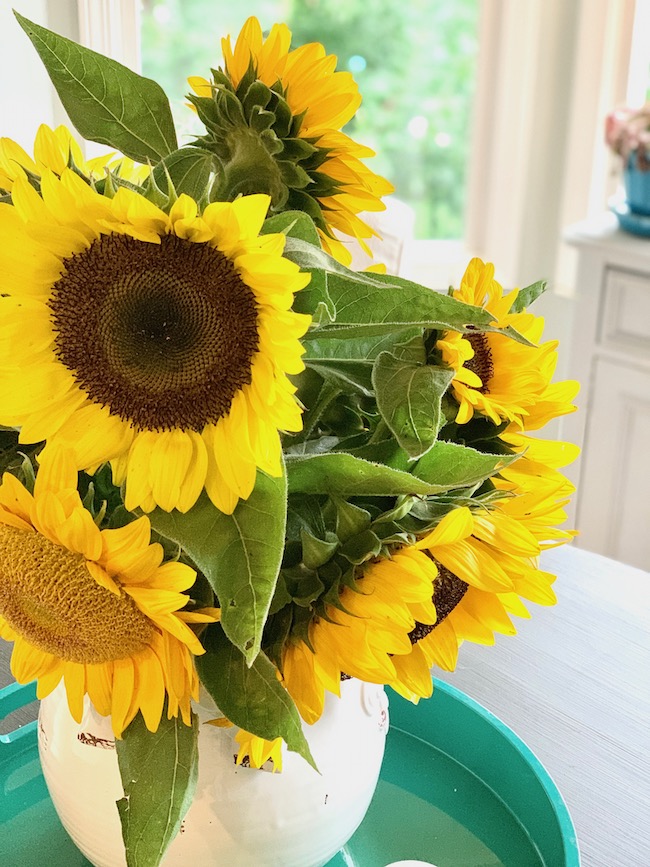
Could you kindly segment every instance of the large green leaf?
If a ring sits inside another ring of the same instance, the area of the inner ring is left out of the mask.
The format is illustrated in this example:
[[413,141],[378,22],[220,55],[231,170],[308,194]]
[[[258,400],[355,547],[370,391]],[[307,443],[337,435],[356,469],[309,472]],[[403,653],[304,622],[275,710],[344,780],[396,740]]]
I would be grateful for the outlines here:
[[395,277],[385,278],[381,275],[372,275],[372,280],[366,278],[363,282],[338,273],[328,274],[327,289],[336,310],[336,318],[332,324],[324,326],[322,330],[327,336],[337,337],[360,336],[362,329],[364,334],[379,334],[411,326],[433,329],[455,330],[464,333],[468,331],[500,331],[515,339],[527,342],[513,328],[499,329],[493,325],[494,316],[482,307],[476,307],[418,284]]
[[230,643],[219,624],[213,624],[207,631],[204,637],[205,654],[196,659],[197,669],[202,683],[210,694],[223,714],[234,724],[260,737],[270,740],[281,736],[289,749],[298,753],[315,767],[302,727],[298,713],[290,696],[278,680],[276,668],[262,652],[250,667],[240,651]]
[[204,493],[190,511],[184,514],[177,511],[167,512],[157,509],[149,515],[155,531],[181,545],[200,570],[204,573],[217,595],[221,609],[221,622],[228,638],[244,653],[250,664],[260,650],[262,633],[275,587],[283,552],[286,521],[286,477],[274,479],[259,471],[255,487],[248,500],[240,501],[232,516],[218,510]]
[[474,450],[439,441],[418,463],[412,473],[375,463],[344,453],[334,453],[319,455],[287,456],[287,474],[290,493],[326,494],[343,497],[358,496],[393,496],[408,494],[423,496],[440,493],[456,488],[477,484],[495,472],[497,468],[509,462],[507,457],[482,454]]
[[382,461],[390,461],[392,466],[374,463],[370,460],[342,452],[317,455],[287,455],[287,475],[289,483],[289,493],[328,494],[333,497],[396,496],[407,494],[422,496],[442,493],[458,488],[466,488],[479,484],[516,459],[519,455],[498,455],[486,454],[467,447],[439,440],[417,463],[409,465],[408,456],[391,441],[371,445],[362,450]]
[[375,361],[372,378],[378,407],[384,419],[400,445],[412,459],[420,457],[432,447],[445,420],[441,408],[441,400],[455,374],[453,370],[435,366],[409,363],[398,358],[389,352],[382,352]]
[[373,393],[372,371],[375,360],[382,352],[391,351],[398,359],[406,359],[414,363],[424,363],[425,353],[421,329],[404,329],[387,334],[369,335],[343,340],[323,337],[310,340],[305,343],[306,352],[303,358],[307,366],[316,371],[326,379],[339,380],[344,388],[351,387],[368,395]]
[[198,202],[206,201],[214,168],[214,158],[212,154],[198,148],[185,147],[174,151],[163,159],[154,170],[154,178],[159,188],[163,190],[167,190],[167,174],[170,178],[177,195],[186,194]]
[[325,272],[327,297],[335,312],[333,321],[322,320],[321,327],[308,333],[304,339],[327,337],[343,338],[382,334],[409,327],[455,330],[464,333],[468,331],[497,331],[523,343],[529,342],[513,328],[500,329],[493,325],[494,316],[484,308],[466,304],[462,301],[399,277],[350,271],[321,250],[297,238],[287,240],[285,255],[305,270]]
[[419,459],[412,471],[414,475],[426,482],[442,485],[447,489],[466,487],[476,485],[517,459],[519,455],[488,454],[454,443],[438,441],[432,449]]
[[115,148],[138,162],[157,162],[177,148],[176,136],[168,99],[160,86],[152,80],[142,77],[121,64],[34,23],[15,11],[16,18],[32,42],[43,62],[72,122],[83,137]]
[[116,741],[117,755],[125,797],[117,802],[120,817],[128,867],[158,867],[168,847],[178,832],[182,821],[193,800],[198,776],[197,718],[192,714],[192,726],[186,726],[180,718],[167,719],[164,711],[156,733],[149,732],[140,713],[123,733],[123,739]]

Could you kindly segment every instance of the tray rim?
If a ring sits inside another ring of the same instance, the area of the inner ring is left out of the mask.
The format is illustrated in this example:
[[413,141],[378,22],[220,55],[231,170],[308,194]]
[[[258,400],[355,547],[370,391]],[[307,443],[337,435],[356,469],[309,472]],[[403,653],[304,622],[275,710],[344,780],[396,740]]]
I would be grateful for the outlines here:
[[[391,727],[399,729],[412,736],[419,737],[457,762],[480,779],[506,807],[526,832],[530,834],[528,826],[512,807],[507,798],[503,797],[471,764],[466,764],[456,751],[447,749],[437,741],[433,743],[427,736],[423,737],[413,730],[421,730],[435,724],[432,718],[440,706],[436,707],[432,700],[436,694],[443,696],[446,702],[461,707],[494,731],[517,753],[533,775],[546,797],[557,822],[564,851],[564,861],[561,867],[581,867],[580,847],[574,824],[567,805],[557,785],[546,767],[523,739],[496,715],[466,693],[446,681],[433,677],[434,695],[424,703],[415,706],[389,689],[390,699]],[[407,721],[407,727],[403,727],[404,717]],[[399,699],[398,703],[393,702],[393,698]]]

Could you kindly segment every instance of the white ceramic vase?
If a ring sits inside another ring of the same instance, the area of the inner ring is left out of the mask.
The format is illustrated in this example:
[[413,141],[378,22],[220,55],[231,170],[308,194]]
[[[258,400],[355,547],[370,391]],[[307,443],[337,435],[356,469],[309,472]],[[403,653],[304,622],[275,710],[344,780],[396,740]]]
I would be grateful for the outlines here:
[[[214,706],[199,705],[196,709],[199,716],[199,776],[196,797],[162,863],[166,867],[323,867],[352,835],[366,814],[378,780],[388,727],[387,698],[382,687],[349,679],[341,684],[341,699],[328,694],[322,718],[313,726],[303,726],[320,775],[296,754],[284,750],[281,774],[234,765],[239,746],[233,741],[235,731],[202,724],[215,716]],[[119,817],[115,803],[123,794],[109,718],[99,716],[88,701],[80,725],[70,716],[62,686],[41,702],[39,718],[39,752],[45,780],[60,820],[78,847],[96,867],[126,867]]]

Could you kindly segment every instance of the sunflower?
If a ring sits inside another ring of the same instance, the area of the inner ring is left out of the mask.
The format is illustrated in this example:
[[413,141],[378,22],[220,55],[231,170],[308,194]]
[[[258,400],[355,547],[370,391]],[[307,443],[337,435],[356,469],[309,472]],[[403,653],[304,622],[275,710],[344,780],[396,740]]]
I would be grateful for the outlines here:
[[[345,674],[372,683],[391,683],[398,678],[395,661],[400,655],[412,653],[410,634],[416,627],[416,623],[435,624],[436,612],[433,601],[437,569],[428,557],[414,548],[405,547],[394,552],[391,558],[378,560],[370,564],[356,581],[354,588],[342,587],[338,606],[328,605],[325,617],[315,618],[309,628],[309,645],[299,640],[288,643],[283,660],[283,681],[304,720],[310,725],[319,718],[323,710],[325,689],[339,696],[341,675]],[[427,675],[419,678],[419,687],[423,695],[431,693],[431,678]]]
[[257,467],[276,477],[282,474],[279,430],[300,431],[302,415],[287,375],[303,370],[301,337],[309,326],[309,317],[291,312],[294,295],[310,278],[282,256],[284,235],[258,235],[269,205],[266,195],[244,197],[233,203],[212,203],[199,215],[196,202],[183,194],[167,214],[132,189],[120,188],[112,199],[100,195],[72,170],[64,169],[59,177],[47,170],[42,173],[40,197],[24,176],[16,178],[12,191],[13,206],[0,203],[0,292],[0,424],[21,428],[21,443],[63,444],[72,449],[77,468],[91,471],[110,460],[116,485],[126,483],[125,508],[190,510],[204,487],[215,505],[228,514],[253,491]]
[[431,668],[435,665],[447,671],[455,670],[460,645],[464,640],[493,645],[495,633],[510,635],[517,633],[510,616],[530,617],[522,598],[544,605],[554,604],[553,575],[537,568],[537,557],[543,548],[569,540],[573,535],[553,527],[558,515],[556,498],[544,492],[537,496],[528,494],[502,499],[493,508],[475,512],[464,506],[447,513],[434,530],[414,544],[395,551],[391,558],[371,562],[353,588],[342,589],[339,608],[328,606],[327,617],[315,619],[310,625],[308,643],[295,640],[287,646],[283,662],[284,683],[305,720],[310,724],[321,715],[325,689],[338,694],[342,672],[369,682],[385,683],[413,702],[432,694]]
[[0,637],[13,642],[11,671],[18,682],[38,681],[37,696],[43,699],[63,680],[71,715],[80,722],[86,693],[99,713],[112,716],[113,731],[118,738],[140,710],[149,731],[157,731],[166,699],[168,717],[181,715],[186,724],[190,722],[190,698],[197,698],[198,684],[192,657],[205,652],[188,623],[213,622],[216,613],[212,609],[199,612],[182,611],[190,599],[183,591],[191,587],[197,574],[190,567],[178,562],[163,563],[162,546],[150,543],[150,523],[144,516],[122,528],[100,531],[81,502],[77,489],[77,472],[70,453],[58,449],[43,451],[33,495],[13,476],[5,472],[0,487]]
[[239,750],[235,762],[238,765],[244,764],[252,768],[259,769],[270,759],[273,763],[273,773],[282,771],[282,747],[283,741],[281,736],[270,741],[254,735],[240,728],[233,738],[239,746]]
[[[557,508],[565,506],[576,488],[559,470],[576,460],[580,452],[579,447],[571,443],[544,439],[537,437],[530,437],[515,431],[507,430],[498,437],[510,451],[521,456],[516,461],[501,470],[491,479],[496,488],[507,491],[538,493],[543,491],[546,498],[555,497]],[[557,520],[556,524],[561,524],[566,517]]]
[[[494,644],[494,633],[513,635],[517,633],[510,616],[530,617],[522,598],[543,605],[555,604],[556,598],[551,586],[556,576],[538,569],[537,558],[549,538],[556,539],[558,531],[551,524],[550,516],[556,504],[555,498],[544,495],[536,499],[524,495],[500,500],[493,509],[473,513],[466,507],[455,508],[445,516],[434,530],[416,543],[415,547],[432,559],[438,570],[436,607],[438,618],[433,628],[418,624],[412,654],[396,659],[398,679],[389,685],[412,701],[422,697],[414,685],[434,665],[448,671],[455,670],[460,645],[466,640],[482,644]],[[571,534],[565,533],[561,541],[570,540]]]
[[380,197],[393,191],[392,185],[369,169],[362,160],[375,154],[340,131],[354,115],[362,101],[357,86],[349,72],[336,72],[336,56],[327,55],[321,43],[311,43],[290,51],[291,33],[285,25],[274,25],[265,40],[258,19],[249,17],[233,47],[229,36],[221,41],[225,70],[216,72],[212,83],[197,75],[188,81],[197,97],[189,97],[209,132],[199,143],[217,152],[224,170],[221,198],[231,198],[241,192],[270,192],[275,210],[299,210],[310,214],[317,227],[325,250],[347,265],[352,260],[349,250],[335,238],[334,230],[357,239],[368,253],[364,239],[377,234],[358,216],[361,211],[379,211],[385,208]]
[[71,167],[89,179],[98,180],[109,170],[134,183],[142,182],[149,172],[149,167],[136,165],[131,159],[124,157],[114,158],[116,154],[110,153],[86,161],[79,145],[67,128],[61,124],[55,130],[42,123],[38,129],[34,144],[34,158],[30,157],[20,145],[8,138],[0,138],[0,188],[10,192],[17,177],[23,177],[26,173],[34,179],[40,178],[44,171],[49,170],[60,176],[64,169]]
[[557,341],[549,341],[539,344],[543,332],[544,320],[527,312],[510,312],[519,290],[504,295],[503,288],[494,278],[494,266],[476,258],[471,260],[462,279],[460,289],[453,292],[454,297],[472,305],[484,307],[494,315],[495,323],[502,328],[512,326],[535,346],[525,345],[497,332],[491,333],[478,332],[462,335],[456,332],[444,332],[437,343],[443,362],[455,370],[451,390],[459,405],[455,421],[461,425],[471,420],[475,413],[488,417],[496,426],[507,420],[519,429],[534,430],[544,425],[548,420],[574,411],[576,407],[570,404],[580,386],[574,381],[551,383],[557,362]]

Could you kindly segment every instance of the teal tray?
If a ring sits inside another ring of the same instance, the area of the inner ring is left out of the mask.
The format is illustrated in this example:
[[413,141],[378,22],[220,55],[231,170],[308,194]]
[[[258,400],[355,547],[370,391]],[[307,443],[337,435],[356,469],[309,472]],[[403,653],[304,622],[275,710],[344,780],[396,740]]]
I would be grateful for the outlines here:
[[[567,809],[551,777],[526,745],[491,713],[450,685],[437,681],[433,698],[416,707],[391,693],[390,702],[391,725],[379,784],[368,814],[350,842],[331,860],[328,867],[385,867],[392,862],[409,859],[427,862],[440,867],[579,867],[580,860],[574,827]],[[38,759],[36,721],[0,737],[0,861],[4,867],[88,867],[89,862],[78,852],[59,823],[44,782]],[[12,685],[0,691],[0,720],[34,700],[35,687]]]

